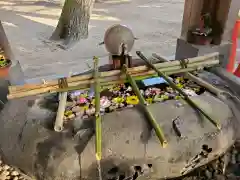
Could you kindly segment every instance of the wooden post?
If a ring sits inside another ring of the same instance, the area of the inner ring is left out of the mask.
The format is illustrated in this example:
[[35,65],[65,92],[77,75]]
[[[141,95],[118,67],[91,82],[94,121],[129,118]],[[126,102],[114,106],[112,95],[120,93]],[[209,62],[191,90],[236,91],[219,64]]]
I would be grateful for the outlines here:
[[[221,56],[220,60],[223,67],[226,67],[230,52],[232,31],[237,18],[237,16],[240,6],[240,1],[238,0],[185,0],[184,11],[182,23],[181,37],[177,41],[176,55],[175,59],[181,59],[194,57],[203,55],[214,52],[219,52]],[[213,44],[207,45],[196,45],[188,42],[189,30],[195,26],[199,26],[200,22],[201,14],[209,11],[214,22],[213,27],[220,26],[214,30],[220,30],[218,35],[213,37]]]
[[[182,39],[186,40],[189,29],[199,24],[201,13],[205,13],[210,12],[212,15],[212,17],[216,18],[217,21],[219,21],[220,25],[224,30],[223,34],[226,34],[226,31],[229,31],[229,29],[232,29],[233,25],[232,23],[236,21],[237,13],[236,9],[240,7],[238,4],[240,4],[237,0],[223,0],[225,1],[217,0],[185,0],[184,11],[182,23],[181,38]],[[225,35],[223,39],[224,41],[231,40],[230,36],[229,35]]]
[[200,19],[201,12],[201,8],[199,8],[203,6],[203,0],[185,0],[184,9],[182,24],[181,37],[182,39],[186,40],[187,38],[187,33],[190,27],[194,26],[196,22]]

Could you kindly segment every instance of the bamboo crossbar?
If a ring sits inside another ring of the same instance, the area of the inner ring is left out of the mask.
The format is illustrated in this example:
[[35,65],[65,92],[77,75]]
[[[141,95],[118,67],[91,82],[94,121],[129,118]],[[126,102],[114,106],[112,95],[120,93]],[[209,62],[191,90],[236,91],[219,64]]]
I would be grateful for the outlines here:
[[[9,89],[8,99],[20,98],[23,97],[36,95],[40,94],[51,93],[62,92],[81,89],[86,89],[90,87],[90,85],[94,83],[93,75],[86,74],[88,75],[81,75],[74,77],[66,78],[68,83],[68,88],[60,88],[57,81],[50,81],[44,84],[38,84],[18,86],[10,86]],[[188,61],[188,67],[184,69],[180,66],[180,62],[175,61],[173,66],[170,61],[170,67],[168,63],[161,63],[155,64],[157,68],[163,72],[172,74],[176,73],[192,71],[197,70],[204,67],[210,67],[219,64],[218,53],[214,53],[209,55],[208,55],[201,58],[197,57],[196,58]],[[99,81],[103,84],[114,84],[114,82],[124,82],[126,77],[122,77],[120,70],[112,70],[114,71],[100,72],[100,76]],[[139,67],[129,68],[129,72],[134,78],[139,79],[148,76],[153,76],[157,73],[153,70],[149,70],[146,66],[137,66]]]
[[[10,94],[15,92],[22,91],[27,91],[31,89],[45,88],[45,87],[58,85],[58,80],[51,80],[53,81],[48,81],[42,84],[28,84],[20,86],[10,86],[9,88],[9,92]],[[192,64],[202,62],[207,62],[213,60],[218,60],[219,58],[219,53],[212,53],[207,55],[191,58],[188,59],[187,64]],[[92,79],[92,75],[90,72],[89,74],[76,76],[67,78],[67,82],[69,83],[82,81]],[[169,62],[153,64],[158,68],[167,68],[175,66],[177,66],[181,67],[180,62],[178,61],[173,61]],[[103,77],[118,76],[122,73],[121,72],[120,70],[113,70],[111,71],[101,72],[99,77]],[[149,69],[147,66],[143,65],[144,66],[136,66],[138,67],[129,68],[129,73],[132,74],[139,72],[147,71]]]

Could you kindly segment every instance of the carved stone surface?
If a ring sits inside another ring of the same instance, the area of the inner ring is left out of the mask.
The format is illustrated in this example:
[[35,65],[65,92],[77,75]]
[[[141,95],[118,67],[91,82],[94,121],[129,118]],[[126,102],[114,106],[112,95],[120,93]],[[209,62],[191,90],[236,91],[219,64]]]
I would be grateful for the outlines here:
[[[168,147],[162,148],[158,140],[154,134],[150,129],[142,112],[138,107],[125,110],[104,115],[102,123],[103,133],[103,158],[101,163],[101,167],[104,180],[109,178],[109,172],[113,167],[117,167],[118,172],[114,175],[121,175],[127,177],[133,175],[134,171],[134,167],[150,167],[149,171],[145,171],[145,177],[148,179],[155,179],[163,177],[171,177],[180,176],[183,169],[191,159],[201,152],[203,145],[208,145],[212,150],[208,157],[199,161],[193,169],[208,162],[226,151],[234,142],[234,126],[237,121],[231,110],[226,103],[225,103],[207,93],[193,99],[209,112],[214,118],[220,122],[222,126],[222,130],[218,131],[208,120],[204,119],[188,105],[183,102],[183,106],[177,108],[175,100],[171,100],[161,104],[154,104],[149,106],[151,111],[161,126],[168,141]],[[0,115],[0,140],[1,150],[6,163],[21,168],[25,173],[38,179],[51,180],[71,180],[79,178],[90,180],[96,179],[97,173],[97,169],[95,157],[95,141],[93,127],[93,121],[89,120],[82,121],[78,119],[69,124],[68,130],[61,133],[53,132],[53,122],[55,113],[43,108],[40,99],[24,98],[25,99],[12,100],[6,103]],[[178,116],[182,119],[179,127],[183,137],[179,138],[172,129],[172,120]]]

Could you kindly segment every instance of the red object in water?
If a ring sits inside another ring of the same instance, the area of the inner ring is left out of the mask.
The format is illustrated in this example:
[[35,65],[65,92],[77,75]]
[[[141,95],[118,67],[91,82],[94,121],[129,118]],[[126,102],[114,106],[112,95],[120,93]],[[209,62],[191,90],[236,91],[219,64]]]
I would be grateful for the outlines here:
[[227,71],[231,73],[233,73],[236,60],[235,62],[237,47],[238,32],[240,27],[240,20],[237,20],[234,27],[232,37],[232,43],[231,52],[229,60],[227,67]]
[[9,73],[9,70],[12,64],[13,63],[9,60],[6,61],[8,61],[8,65],[4,67],[0,67],[0,77],[3,78],[7,77]]

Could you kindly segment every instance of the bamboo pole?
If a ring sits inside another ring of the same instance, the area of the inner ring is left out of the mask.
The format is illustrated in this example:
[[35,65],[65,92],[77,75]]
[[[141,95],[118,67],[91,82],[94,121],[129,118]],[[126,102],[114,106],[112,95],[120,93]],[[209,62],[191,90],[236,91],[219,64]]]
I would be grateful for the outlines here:
[[[221,94],[225,91],[219,89],[219,88],[216,87],[200,78],[196,76],[189,72],[186,72],[186,76],[189,80],[190,79],[199,85],[205,88],[209,91],[214,94],[218,97],[222,95]],[[154,53],[153,52],[152,56],[157,59],[161,62],[168,62],[168,60],[164,58],[163,57],[158,55]]]
[[165,148],[167,145],[167,141],[162,130],[160,126],[157,122],[147,106],[147,104],[138,87],[135,81],[128,71],[127,67],[125,64],[123,67],[123,73],[125,73],[127,79],[130,83],[134,91],[139,99],[140,103],[144,109],[144,110],[149,121],[151,125],[155,131],[156,134],[159,139],[160,142],[163,148]]
[[61,132],[63,129],[63,121],[65,109],[67,100],[67,92],[63,92],[61,93],[60,94],[59,99],[59,103],[57,113],[55,122],[54,126],[54,130],[57,132]]
[[101,122],[100,105],[100,83],[99,79],[98,62],[98,58],[96,57],[93,58],[94,64],[94,69],[93,76],[95,81],[94,85],[95,99],[95,146],[97,165],[97,170],[99,175],[99,179],[102,179],[101,165],[102,151],[102,129]]
[[[9,93],[8,98],[11,99],[14,95],[15,94],[21,94],[24,96],[20,96],[18,97],[30,96],[39,94],[50,93],[56,92],[56,89],[59,89],[59,85],[57,84],[58,85],[44,87],[36,89],[31,89],[33,88],[28,89],[27,87],[23,89],[17,91],[9,90]],[[191,64],[188,67],[190,71],[192,68],[192,67],[196,69],[203,67],[208,67],[219,64],[219,60],[208,61],[210,62],[208,62]],[[80,87],[81,86],[89,87],[94,81],[95,80],[91,79],[89,80],[80,81],[76,82],[68,83],[69,87],[76,86]],[[118,80],[124,79],[120,75],[107,77],[102,77],[100,78],[100,82],[105,83],[103,82]],[[155,74],[155,71],[151,70],[147,70],[149,71],[137,72],[132,74],[134,77],[144,75],[151,75]],[[174,71],[176,70],[176,72],[182,68],[177,66],[173,67],[165,68],[161,69],[163,72]],[[198,68],[196,67],[199,66]]]
[[[15,89],[13,88],[17,86],[14,86],[9,88],[9,94],[20,93],[20,92],[24,92],[32,90],[45,89],[50,88],[48,87],[54,88],[52,87],[58,88],[58,84],[55,85],[54,85],[38,88],[35,89],[26,87],[22,89]],[[189,68],[199,66],[201,67],[202,66],[206,67],[214,65],[219,64],[219,60],[212,60],[210,61],[202,62],[191,64],[188,65]],[[90,80],[85,80],[72,82],[68,83],[70,87],[71,86],[74,86],[82,84],[89,84],[94,79],[88,79]],[[115,79],[119,79],[119,78],[121,74],[119,72],[119,74],[106,77],[102,76],[100,77],[100,81],[103,82],[107,80],[107,81]],[[142,73],[146,73],[150,75],[155,73],[156,72],[152,70],[149,70],[145,71],[138,71],[130,73],[134,76],[137,76]],[[179,66],[173,66],[171,67],[162,68],[161,71],[165,72],[166,71],[172,71],[177,70],[182,68]],[[45,84],[47,83],[46,81]]]
[[190,73],[188,73],[187,76],[187,78],[193,81],[199,85],[205,88],[212,93],[218,97],[222,95],[222,93],[226,92],[216,87],[200,78]]
[[96,140],[96,158],[99,162],[101,159],[102,154],[101,147],[102,140],[101,138],[102,134],[101,127],[101,123],[100,106],[100,84],[99,80],[98,63],[98,58],[96,57],[94,57],[94,77],[95,81],[94,85],[95,95],[95,114],[96,122],[95,126]]
[[[87,80],[78,82],[70,83],[68,84],[69,88],[59,88],[59,86],[53,86],[37,89],[31,89],[27,91],[22,91],[8,94],[8,99],[23,98],[21,97],[31,96],[48,93],[53,93],[69,91],[84,89],[88,89],[94,82],[93,78],[92,80]],[[104,78],[106,79],[100,78],[99,81],[101,82],[101,86],[109,85],[113,85],[117,83],[122,83],[126,82],[123,77],[119,76],[112,76],[114,77]],[[200,66],[190,67],[183,69],[182,70],[179,66],[179,69],[174,68],[170,69],[166,69],[161,72],[163,72],[168,74],[168,75],[180,73],[189,71],[193,71],[198,70],[204,67],[206,65],[202,65]],[[132,74],[132,76],[136,79],[142,79],[148,77],[155,76],[156,72],[152,70],[147,71],[139,73]],[[210,67],[219,63],[219,61],[216,61],[209,65]]]
[[[53,92],[60,87],[58,86],[60,85],[53,85],[55,86],[41,87],[43,88],[33,89],[27,89],[27,87],[26,86],[24,90],[12,91],[10,91],[9,94],[8,98],[11,99],[11,96],[14,94],[24,94],[24,96],[19,96],[21,97],[35,95],[45,93],[49,93]],[[214,65],[219,64],[219,60],[213,60],[213,61],[201,63],[190,64],[187,69],[191,71],[191,69],[195,68],[196,70],[199,68],[208,66],[209,67]],[[81,81],[76,82],[68,83],[69,87],[76,86],[89,86],[89,84],[93,83],[94,80],[92,79],[89,80]],[[100,80],[102,82],[117,80],[119,80],[124,79],[120,75],[116,76],[106,77],[101,77]],[[140,72],[139,72],[131,74],[134,76],[134,77],[144,75],[151,75],[155,74],[155,71],[151,70],[146,71]],[[181,72],[181,68],[179,67],[169,67],[171,68],[166,68],[160,69],[164,72],[176,71],[176,74],[179,69]]]
[[[214,60],[207,62],[203,62],[191,64],[188,66],[189,68],[199,66],[199,67],[203,66],[205,67],[212,66],[214,65],[219,64],[219,60]],[[74,86],[79,85],[88,84],[94,81],[93,79],[89,79],[89,80],[80,81],[68,83],[70,86]],[[119,79],[121,74],[116,75],[107,77],[100,77],[100,81],[103,82],[105,82],[111,80]],[[142,73],[145,74],[145,73],[151,75],[149,74],[153,74],[156,72],[153,70],[149,70],[145,71],[140,71],[132,73],[130,73],[134,76],[137,76]],[[183,68],[179,66],[174,66],[172,67],[163,68],[160,70],[164,72],[167,71],[172,71],[177,70]],[[31,89],[25,89],[14,91],[13,90],[8,93],[11,94],[23,92],[31,90],[36,90],[38,89],[33,89],[29,88]],[[57,85],[45,87],[39,88],[40,89],[44,89],[49,87],[53,87],[58,88],[58,83]]]
[[[56,80],[52,80],[54,81],[47,81],[46,83],[42,84],[28,84],[21,86],[10,86],[9,88],[9,92],[12,93],[19,91],[26,91],[34,89],[44,88],[58,85],[58,81]],[[218,53],[212,53],[207,55],[191,58],[189,58],[187,63],[189,67],[190,63],[191,64],[203,62],[207,62],[213,60],[218,60]],[[68,85],[69,83],[83,81],[92,79],[92,75],[91,73],[89,74],[76,76],[67,78]],[[181,67],[181,65],[179,61],[170,61],[172,62],[158,63],[154,65],[158,68],[166,68],[176,66]],[[114,70],[112,71],[102,72],[100,73],[100,77],[103,78],[114,76],[118,76],[121,74],[120,70]],[[147,71],[149,67],[145,66],[139,66],[137,67],[129,68],[129,72],[132,74],[142,71]]]
[[210,117],[210,115],[209,115],[194,102],[190,99],[186,93],[184,92],[171,81],[173,80],[171,80],[162,72],[157,69],[154,65],[150,63],[144,55],[139,51],[136,52],[137,54],[148,66],[156,71],[160,77],[163,77],[165,81],[167,81],[170,86],[181,94],[190,106],[191,106],[195,109],[196,109],[200,112],[215,126],[219,129],[221,129],[221,127],[219,123],[217,121]]

